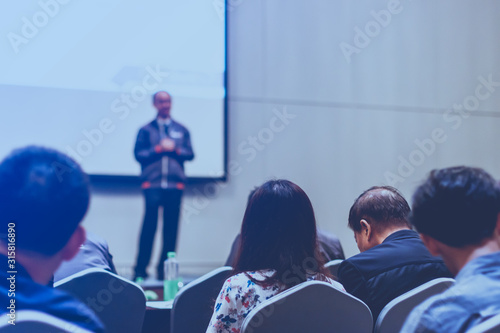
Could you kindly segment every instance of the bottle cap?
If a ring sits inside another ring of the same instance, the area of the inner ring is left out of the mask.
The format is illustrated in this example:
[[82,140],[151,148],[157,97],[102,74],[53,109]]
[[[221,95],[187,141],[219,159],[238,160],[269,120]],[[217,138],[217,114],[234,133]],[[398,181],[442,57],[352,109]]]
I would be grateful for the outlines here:
[[168,258],[175,258],[176,257],[176,253],[174,252],[168,252],[167,255]]

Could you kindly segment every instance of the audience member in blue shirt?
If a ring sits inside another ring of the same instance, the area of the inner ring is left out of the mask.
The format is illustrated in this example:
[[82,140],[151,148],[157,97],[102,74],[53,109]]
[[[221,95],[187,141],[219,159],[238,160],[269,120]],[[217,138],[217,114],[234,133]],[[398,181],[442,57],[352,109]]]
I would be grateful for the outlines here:
[[456,275],[456,283],[442,294],[432,297],[414,309],[407,319],[401,332],[463,332],[500,312],[500,189],[496,181],[482,169],[463,167],[455,167],[432,171],[426,181],[416,190],[413,200],[412,214],[410,220],[420,234],[425,244],[431,253],[442,256],[449,270]]
[[60,152],[51,149],[31,146],[26,148],[15,150],[0,163],[0,313],[3,318],[14,319],[18,310],[35,310],[49,314],[94,332],[105,332],[104,327],[95,314],[85,305],[70,295],[47,286],[54,273],[63,261],[68,261],[76,255],[85,239],[85,230],[79,225],[88,208],[90,196],[88,178],[75,161]]

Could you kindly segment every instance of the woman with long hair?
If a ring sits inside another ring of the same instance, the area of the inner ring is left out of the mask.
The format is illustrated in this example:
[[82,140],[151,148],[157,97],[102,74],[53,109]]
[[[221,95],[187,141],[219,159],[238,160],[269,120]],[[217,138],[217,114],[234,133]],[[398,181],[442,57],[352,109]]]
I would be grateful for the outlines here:
[[273,180],[265,183],[255,190],[248,203],[241,227],[241,242],[232,276],[225,283],[216,301],[214,311],[207,332],[239,332],[244,319],[250,311],[263,301],[291,287],[308,280],[316,280],[328,282],[338,289],[344,290],[341,284],[332,280],[328,271],[324,267],[324,262],[317,246],[316,223],[312,205],[306,193],[297,185],[287,180]]

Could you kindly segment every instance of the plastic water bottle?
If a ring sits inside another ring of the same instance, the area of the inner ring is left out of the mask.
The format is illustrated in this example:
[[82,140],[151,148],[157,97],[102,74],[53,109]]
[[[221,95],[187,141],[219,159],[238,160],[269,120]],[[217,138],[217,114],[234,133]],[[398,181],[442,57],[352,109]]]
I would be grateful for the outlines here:
[[164,263],[164,300],[166,301],[173,300],[178,291],[179,277],[179,264],[176,258],[176,252],[168,252],[167,257]]

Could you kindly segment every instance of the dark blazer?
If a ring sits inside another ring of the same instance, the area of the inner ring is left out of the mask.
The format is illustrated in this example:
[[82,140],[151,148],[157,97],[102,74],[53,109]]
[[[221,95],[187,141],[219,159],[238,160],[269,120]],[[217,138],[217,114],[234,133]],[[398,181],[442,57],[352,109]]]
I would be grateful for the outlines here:
[[375,323],[379,314],[385,305],[393,299],[418,286],[435,278],[452,276],[440,258],[431,255],[416,232],[412,230],[400,230],[388,236],[383,243],[346,260],[341,264],[338,270],[338,277],[346,291],[365,302],[371,310]]
[[[160,135],[160,128],[156,119],[139,129],[134,151],[135,159],[141,164],[141,174],[142,188],[160,188],[162,178],[166,177],[168,188],[172,188],[183,189],[186,178],[184,171],[184,162],[189,161],[194,159],[194,153],[192,149],[189,131],[181,124],[171,119],[170,123],[166,129],[167,136],[174,141],[177,148],[171,152],[158,152],[158,146],[161,140]],[[168,157],[166,171],[162,168],[162,157]]]

